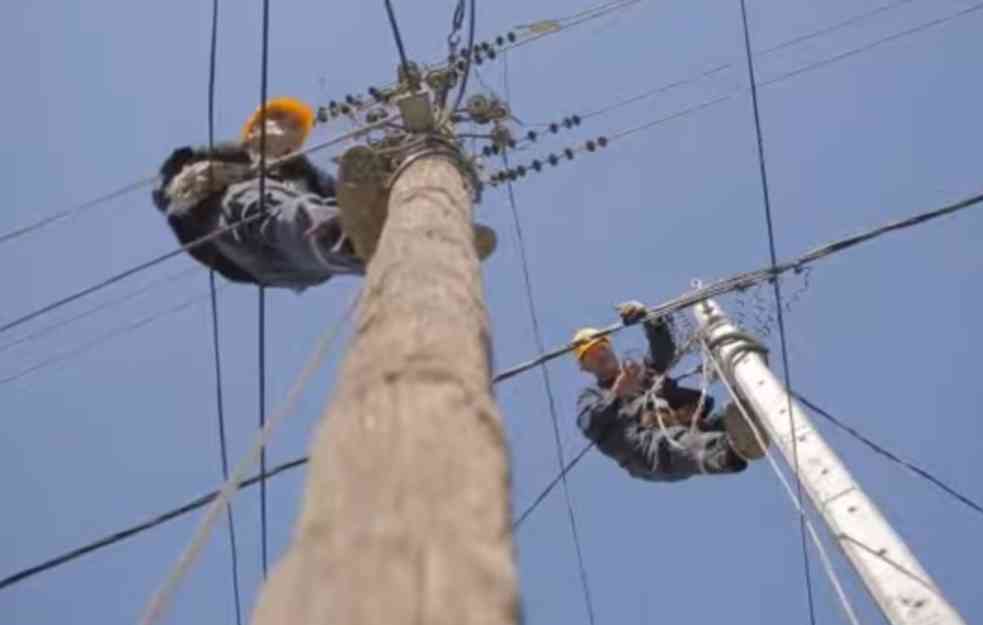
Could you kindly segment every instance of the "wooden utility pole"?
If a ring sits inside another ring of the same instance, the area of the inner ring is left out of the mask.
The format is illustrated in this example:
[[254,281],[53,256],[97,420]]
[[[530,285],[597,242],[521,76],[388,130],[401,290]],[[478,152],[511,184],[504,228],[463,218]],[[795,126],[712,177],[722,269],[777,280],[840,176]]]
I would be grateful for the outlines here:
[[387,223],[367,272],[354,338],[342,366],[335,391],[314,439],[302,515],[288,552],[277,565],[261,595],[254,614],[254,625],[394,625],[401,622],[434,625],[510,625],[517,621],[517,586],[512,549],[507,456],[502,420],[491,395],[490,333],[478,258],[473,243],[471,194],[458,168],[445,156],[425,156],[409,165],[392,187]]

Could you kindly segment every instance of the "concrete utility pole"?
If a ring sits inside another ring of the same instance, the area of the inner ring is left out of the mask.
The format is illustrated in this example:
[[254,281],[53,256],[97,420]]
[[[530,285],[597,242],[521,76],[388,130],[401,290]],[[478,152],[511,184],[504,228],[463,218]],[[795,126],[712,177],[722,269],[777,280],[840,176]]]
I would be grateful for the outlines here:
[[517,621],[517,588],[510,528],[509,478],[503,425],[491,393],[490,335],[479,266],[473,242],[471,193],[457,166],[444,156],[424,156],[410,164],[391,188],[388,219],[366,277],[355,336],[340,370],[337,386],[314,440],[302,515],[289,550],[270,577],[254,613],[254,625],[392,625],[396,623],[425,623],[429,625],[510,625]]
[[852,477],[844,465],[815,429],[805,412],[789,395],[770,370],[761,354],[754,351],[754,343],[734,326],[715,302],[709,300],[694,307],[696,317],[702,329],[708,329],[707,343],[735,391],[757,415],[779,447],[790,467],[795,468],[788,410],[791,404],[798,455],[799,476],[806,491],[840,546],[889,622],[895,625],[964,625],[964,622],[901,539]]

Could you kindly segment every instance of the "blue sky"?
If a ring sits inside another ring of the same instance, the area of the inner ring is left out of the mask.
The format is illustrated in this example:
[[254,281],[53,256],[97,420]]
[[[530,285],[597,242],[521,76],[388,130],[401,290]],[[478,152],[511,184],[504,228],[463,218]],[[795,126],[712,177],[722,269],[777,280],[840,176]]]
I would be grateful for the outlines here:
[[[208,305],[204,302],[1,388],[0,467],[7,493],[0,543],[0,577],[157,513],[215,487],[220,477]],[[608,150],[523,180],[516,189],[537,305],[548,347],[565,343],[577,327],[612,322],[614,303],[631,298],[657,304],[686,290],[692,278],[710,279],[765,265],[768,257],[750,98],[746,94],[612,144]],[[793,386],[807,397],[977,500],[983,496],[975,471],[983,449],[977,350],[983,339],[975,322],[983,299],[982,220],[970,211],[823,261],[787,317]],[[0,177],[9,193],[0,221],[2,232],[152,174],[174,146],[206,142],[209,3],[32,3],[15,0],[0,7],[6,94]],[[816,244],[978,192],[983,90],[979,85],[983,15],[977,13],[762,89],[760,98],[779,257],[790,257]],[[569,476],[598,623],[702,622],[807,622],[797,517],[769,468],[761,462],[739,476],[657,485],[633,481],[606,457],[591,453]],[[653,120],[747,85],[738,3],[645,1],[634,9],[516,50],[509,58],[513,110],[523,121],[547,121],[594,108],[728,61],[735,66],[711,78],[593,119],[515,161]],[[173,248],[174,240],[143,191],[0,247],[6,296],[0,306],[2,322]],[[391,78],[397,62],[382,3],[272,3],[270,94],[298,96],[319,104]],[[11,625],[84,622],[131,623],[190,537],[197,516],[190,516],[0,592],[0,612]],[[819,427],[969,622],[983,618],[975,550],[981,520],[960,504],[818,421]],[[564,501],[557,490],[515,536],[527,624],[587,623]],[[268,308],[268,398],[281,401],[321,330],[339,317],[358,282],[340,278],[306,294],[270,293]],[[490,189],[476,213],[500,232],[500,248],[484,268],[498,369],[532,357],[534,343],[507,197]],[[232,459],[245,454],[257,424],[256,289],[233,285],[220,293],[221,332]],[[520,511],[556,473],[555,447],[540,374],[533,371],[496,389],[510,437],[514,506]],[[219,137],[233,137],[259,100],[260,3],[221,3],[216,119]],[[0,377],[207,290],[207,272],[197,271],[130,302],[0,354]],[[869,20],[758,60],[760,81],[971,6],[966,0],[915,0]],[[750,1],[753,46],[760,50],[875,8],[881,1]],[[170,620],[234,622],[225,528],[214,537],[177,598]],[[301,456],[331,386],[340,351],[336,349],[270,447],[271,464]],[[409,54],[420,61],[443,56],[453,2],[396,3]],[[515,25],[575,13],[582,5],[547,1],[479,3],[479,37],[495,36]],[[257,492],[236,500],[244,607],[250,610],[260,580]],[[270,483],[270,546],[276,556],[287,546],[305,474],[297,470]],[[181,257],[0,337],[6,341],[194,265]],[[586,381],[569,359],[550,364],[568,458],[582,445],[574,423],[575,394]],[[813,567],[818,622],[843,623],[828,581]],[[838,554],[837,565],[864,624],[880,618]],[[481,68],[486,83],[502,90],[501,62]],[[614,341],[621,349],[641,345],[640,332],[629,330]]]

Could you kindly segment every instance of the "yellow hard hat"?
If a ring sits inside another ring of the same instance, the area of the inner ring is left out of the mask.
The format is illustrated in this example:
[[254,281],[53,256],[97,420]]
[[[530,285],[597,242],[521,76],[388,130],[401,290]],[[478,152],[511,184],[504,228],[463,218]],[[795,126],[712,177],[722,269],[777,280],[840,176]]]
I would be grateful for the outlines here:
[[269,100],[265,106],[258,109],[249,117],[242,129],[241,138],[243,143],[256,124],[260,122],[265,114],[276,112],[284,113],[292,117],[304,129],[304,139],[314,126],[315,118],[315,111],[311,106],[295,98],[283,97]]
[[574,352],[578,360],[582,360],[585,354],[594,347],[602,344],[610,346],[610,339],[606,336],[596,336],[601,332],[597,329],[588,327],[580,329],[576,332],[571,342],[575,345]]

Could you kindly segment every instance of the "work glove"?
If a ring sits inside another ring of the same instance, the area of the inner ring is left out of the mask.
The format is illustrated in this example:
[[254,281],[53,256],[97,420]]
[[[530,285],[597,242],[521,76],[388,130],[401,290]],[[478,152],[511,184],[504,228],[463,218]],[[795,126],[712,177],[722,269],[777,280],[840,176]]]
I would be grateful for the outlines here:
[[216,161],[200,161],[184,167],[168,186],[167,193],[174,204],[189,208],[195,206],[214,192],[221,191],[230,185],[248,178],[250,174],[250,168],[247,164]]
[[633,325],[643,320],[648,315],[648,309],[640,302],[633,300],[617,305],[616,308],[624,325]]

